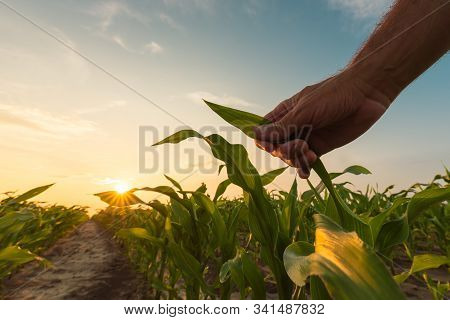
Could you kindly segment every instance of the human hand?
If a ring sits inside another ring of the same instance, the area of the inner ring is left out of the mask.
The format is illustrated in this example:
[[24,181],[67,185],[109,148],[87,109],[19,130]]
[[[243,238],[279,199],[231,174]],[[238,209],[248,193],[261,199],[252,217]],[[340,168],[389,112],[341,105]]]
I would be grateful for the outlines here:
[[391,102],[387,96],[358,77],[354,70],[345,71],[322,82],[305,88],[292,97],[280,103],[273,111],[266,115],[266,119],[273,123],[254,128],[257,146],[275,156],[280,158],[288,164],[299,169],[298,172],[301,178],[309,178],[310,169],[317,158],[356,139],[370,128],[383,114]]

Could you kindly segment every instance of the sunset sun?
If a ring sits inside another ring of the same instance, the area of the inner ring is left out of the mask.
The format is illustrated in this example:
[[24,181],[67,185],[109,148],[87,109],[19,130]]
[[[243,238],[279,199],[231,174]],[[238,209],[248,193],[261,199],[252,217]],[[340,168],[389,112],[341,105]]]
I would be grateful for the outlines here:
[[117,193],[121,194],[125,193],[131,189],[131,185],[127,182],[121,181],[117,183],[114,188]]

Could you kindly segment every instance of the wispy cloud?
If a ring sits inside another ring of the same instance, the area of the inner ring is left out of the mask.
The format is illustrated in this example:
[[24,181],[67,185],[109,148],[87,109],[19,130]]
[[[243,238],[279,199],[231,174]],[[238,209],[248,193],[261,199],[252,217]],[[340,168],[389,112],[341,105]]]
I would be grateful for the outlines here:
[[244,10],[248,15],[253,17],[258,15],[263,8],[265,4],[263,0],[247,0],[243,2],[243,6]]
[[376,18],[382,15],[390,6],[393,2],[393,0],[327,0],[327,1],[331,8],[342,11],[351,15],[353,18],[358,19]]
[[186,12],[190,12],[194,10],[200,10],[209,13],[214,13],[218,2],[217,0],[163,0],[164,4],[169,7],[173,7],[173,6],[177,7]]
[[150,19],[133,8],[125,2],[119,1],[109,1],[107,2],[102,2],[95,5],[88,10],[88,14],[96,18],[98,22],[93,31],[94,34],[104,39],[114,43],[123,49],[131,53],[144,53],[145,50],[135,45],[134,47],[128,44],[126,39],[115,31],[114,30],[113,26],[121,17],[136,22],[141,25],[148,26]]
[[160,21],[167,25],[171,28],[175,30],[182,31],[183,29],[172,17],[167,14],[163,13],[160,13],[159,16]]
[[109,29],[116,19],[120,16],[125,16],[143,24],[148,24],[149,21],[148,18],[132,8],[124,2],[120,1],[109,1],[105,2],[102,2],[95,5],[90,9],[88,13],[93,16],[98,17],[100,21],[99,25],[102,31],[105,32]]
[[77,114],[88,114],[92,113],[105,112],[114,109],[119,109],[124,107],[127,105],[127,101],[123,100],[114,100],[107,104],[99,106],[84,108],[79,109],[77,110]]
[[246,107],[257,106],[256,104],[252,103],[241,98],[228,95],[225,94],[221,96],[214,94],[210,92],[202,91],[192,92],[187,94],[187,98],[196,104],[203,105],[203,99],[209,101],[229,106],[238,107]]
[[24,108],[24,107],[0,104],[0,127],[9,126],[23,128],[37,132],[53,135],[60,138],[63,138],[71,136],[77,136],[88,133],[96,130],[96,126],[93,122],[71,117],[55,115],[41,110],[37,108]]
[[111,40],[125,50],[132,53],[135,53],[136,51],[127,45],[121,36],[117,35],[113,35],[112,37],[111,35]]
[[145,45],[145,49],[150,52],[154,54],[158,54],[163,52],[164,49],[163,48],[161,45],[153,41]]

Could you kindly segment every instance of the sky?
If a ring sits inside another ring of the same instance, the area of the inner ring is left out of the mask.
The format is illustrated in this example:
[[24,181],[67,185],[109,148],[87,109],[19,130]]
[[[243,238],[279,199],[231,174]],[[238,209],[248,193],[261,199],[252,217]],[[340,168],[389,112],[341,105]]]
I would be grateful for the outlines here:
[[[118,183],[139,187],[167,184],[164,173],[180,181],[186,189],[195,189],[204,181],[212,195],[218,183],[225,179],[225,174],[217,175],[218,164],[201,141],[189,141],[177,146],[162,146],[148,151],[152,173],[141,173],[139,166],[139,127],[153,128],[144,143],[151,144],[182,128],[190,127],[202,131],[227,132],[226,124],[201,103],[202,98],[264,115],[281,101],[291,96],[307,85],[313,84],[334,74],[344,67],[391,4],[391,0],[336,0],[300,1],[250,0],[232,1],[206,0],[98,1],[62,0],[56,1],[0,0],[0,192],[13,191],[21,192],[40,185],[55,183],[39,200],[66,205],[85,205],[95,209],[105,206],[92,194],[113,189]],[[378,123],[359,139],[322,157],[329,171],[339,171],[350,165],[359,164],[370,169],[373,175],[341,178],[352,181],[355,188],[364,188],[368,184],[382,188],[394,184],[401,189],[419,181],[426,182],[450,164],[449,127],[450,58],[447,54],[401,94]],[[241,134],[234,132],[228,138],[234,143],[242,143],[248,148],[251,158],[261,172],[283,166],[281,162],[258,150]],[[295,177],[295,170],[289,170],[269,188],[287,190]],[[60,43],[73,48],[93,63],[87,61]],[[238,189],[229,189],[229,196],[237,195]],[[22,17],[12,12],[4,3],[14,8]],[[29,23],[26,19],[31,20],[46,32]]]

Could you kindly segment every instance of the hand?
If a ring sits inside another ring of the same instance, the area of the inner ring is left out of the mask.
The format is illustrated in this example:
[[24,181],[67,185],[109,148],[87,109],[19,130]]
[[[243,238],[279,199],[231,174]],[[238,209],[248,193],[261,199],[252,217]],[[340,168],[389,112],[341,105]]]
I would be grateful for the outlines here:
[[264,117],[273,123],[255,128],[255,136],[257,146],[286,162],[293,167],[297,167],[300,177],[309,178],[310,169],[317,158],[326,153],[353,141],[369,129],[383,114],[391,102],[387,96],[360,79],[354,70],[343,71],[343,72],[320,83],[307,87],[292,97],[282,102],[271,112]]

